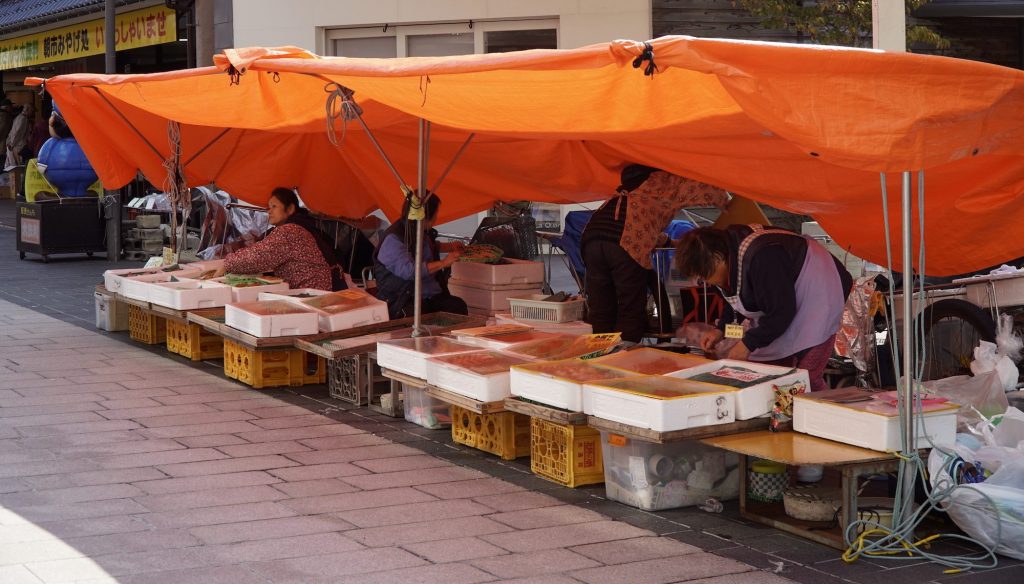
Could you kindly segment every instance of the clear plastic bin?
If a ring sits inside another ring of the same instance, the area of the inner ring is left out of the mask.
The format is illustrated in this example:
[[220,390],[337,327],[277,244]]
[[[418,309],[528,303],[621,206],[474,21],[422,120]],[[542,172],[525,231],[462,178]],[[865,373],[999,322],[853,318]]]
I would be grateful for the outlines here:
[[427,379],[427,360],[436,357],[477,351],[481,351],[481,348],[457,342],[447,337],[437,336],[381,341],[377,343],[377,361],[381,367],[420,379]]
[[593,361],[594,365],[646,375],[663,375],[692,367],[709,363],[708,359],[700,357],[650,348],[642,348],[633,350],[615,353],[597,358]]
[[428,429],[440,429],[450,427],[452,423],[449,404],[436,399],[428,395],[424,389],[403,385],[404,397],[404,419]]
[[739,462],[736,454],[708,446],[696,441],[685,441],[660,444],[645,442],[602,431],[601,435],[606,493],[608,498],[643,510],[652,511],[703,504],[709,498],[724,500],[736,499],[739,494]]

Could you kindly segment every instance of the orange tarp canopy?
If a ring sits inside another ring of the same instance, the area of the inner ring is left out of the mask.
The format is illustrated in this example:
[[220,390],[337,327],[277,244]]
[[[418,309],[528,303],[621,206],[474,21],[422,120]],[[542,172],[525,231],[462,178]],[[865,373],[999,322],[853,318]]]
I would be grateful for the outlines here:
[[[352,89],[364,119],[408,184],[416,184],[418,118],[432,122],[428,186],[432,185],[471,132],[477,134],[440,189],[443,220],[485,209],[496,200],[579,202],[607,198],[617,183],[617,172],[626,162],[644,162],[787,210],[814,216],[838,243],[856,255],[885,264],[880,173],[888,173],[890,211],[899,216],[899,172],[925,170],[928,274],[962,273],[1024,255],[1017,225],[1024,224],[1024,206],[1016,203],[1024,187],[1024,72],[957,59],[843,48],[667,37],[650,41],[658,72],[649,77],[630,63],[644,51],[643,43],[619,41],[576,49],[433,58],[379,59],[323,58],[295,48],[227,50],[211,67],[147,75],[63,75],[45,81],[106,187],[119,188],[141,170],[154,184],[163,185],[169,151],[167,120],[181,123],[182,161],[188,185],[213,183],[244,200],[261,203],[275,186],[297,187],[310,208],[332,214],[357,218],[379,207],[394,218],[402,200],[398,184],[357,122],[334,122],[338,146],[327,139],[327,103],[334,84]],[[898,249],[898,221],[893,220],[892,240]]]

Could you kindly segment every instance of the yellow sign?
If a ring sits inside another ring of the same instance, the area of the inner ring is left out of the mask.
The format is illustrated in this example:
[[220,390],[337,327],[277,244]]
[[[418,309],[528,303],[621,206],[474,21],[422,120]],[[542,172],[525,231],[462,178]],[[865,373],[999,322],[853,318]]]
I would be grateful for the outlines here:
[[[11,69],[101,54],[105,52],[104,19],[97,19],[48,31],[0,41],[0,70]],[[117,51],[177,41],[176,16],[174,11],[162,5],[116,15],[115,41]]]

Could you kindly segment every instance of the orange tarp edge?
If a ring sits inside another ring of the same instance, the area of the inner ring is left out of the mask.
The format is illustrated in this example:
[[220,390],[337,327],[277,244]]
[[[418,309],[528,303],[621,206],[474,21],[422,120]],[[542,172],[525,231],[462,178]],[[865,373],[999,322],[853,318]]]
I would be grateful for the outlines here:
[[441,188],[443,220],[484,209],[499,199],[577,202],[606,198],[617,183],[617,170],[628,161],[645,162],[787,210],[813,215],[843,247],[874,262],[886,262],[879,173],[890,173],[889,207],[899,213],[898,172],[926,170],[927,273],[961,273],[1024,255],[1014,224],[1024,220],[1024,208],[1016,202],[1024,187],[1021,157],[1024,146],[1024,72],[949,58],[827,47],[667,37],[650,41],[658,71],[652,78],[630,65],[645,45],[624,40],[567,51],[538,51],[439,58],[355,59],[318,57],[295,47],[235,49],[218,56],[213,67],[148,75],[66,75],[45,81],[107,188],[117,188],[141,171],[158,185],[164,181],[168,119],[181,122],[186,178],[192,186],[212,182],[245,200],[261,203],[276,185],[297,187],[311,208],[354,218],[379,207],[394,216],[401,202],[400,188],[357,122],[335,122],[338,147],[328,141],[326,115],[329,93],[337,84],[352,89],[366,121],[407,183],[415,184],[417,118],[432,121],[430,185],[472,131],[476,137]]

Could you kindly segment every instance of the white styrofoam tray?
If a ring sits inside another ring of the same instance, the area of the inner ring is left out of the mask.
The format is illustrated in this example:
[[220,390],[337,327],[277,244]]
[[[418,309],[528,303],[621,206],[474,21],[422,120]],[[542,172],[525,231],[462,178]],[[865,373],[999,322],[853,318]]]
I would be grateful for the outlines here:
[[150,284],[149,293],[149,302],[158,305],[178,310],[192,310],[202,308],[210,308],[223,306],[232,300],[231,295],[231,288],[217,282],[188,279],[179,279],[179,282],[162,282]]
[[318,330],[318,314],[313,310],[290,304],[297,312],[286,314],[258,314],[258,308],[263,302],[234,304],[230,303],[225,306],[225,323],[229,326],[258,337],[270,337],[317,334]]
[[493,289],[476,286],[470,283],[453,279],[449,280],[448,287],[451,294],[463,299],[468,306],[493,313],[499,311],[506,312],[510,310],[509,298],[533,294],[537,294],[541,292],[539,284],[516,284]]
[[[901,447],[901,434],[897,407],[877,401],[842,404],[826,401],[820,398],[839,389],[795,396],[793,407],[793,427],[795,431],[877,451],[899,451]],[[951,445],[956,439],[956,416],[959,406],[955,404],[943,404],[935,406],[925,406],[923,413],[914,417],[914,429],[918,448],[930,447],[931,443],[938,445]]]
[[180,270],[173,272],[161,272],[128,278],[123,278],[121,284],[119,295],[139,301],[150,302],[149,296],[154,283],[169,282],[173,280],[179,280],[188,279],[198,274],[197,272]]
[[498,264],[490,264],[475,262],[457,262],[451,266],[451,278],[459,281],[478,284],[500,285],[511,284],[538,284],[544,282],[544,264],[540,262],[505,258]]
[[106,290],[116,293],[120,293],[124,280],[126,279],[125,274],[153,275],[160,272],[161,268],[129,268],[125,269],[118,269],[106,270],[104,273],[104,286]]
[[514,364],[521,364],[527,361],[489,351],[477,352],[430,359],[427,363],[427,380],[430,385],[483,402],[494,402],[502,400],[510,396],[510,372],[508,368],[491,373],[483,374],[464,367],[448,363],[444,360],[470,355],[483,355],[509,363],[508,367]]
[[[636,376],[608,382],[585,383],[583,387],[583,411],[589,415],[633,426],[659,431],[670,431],[735,422],[735,389],[692,382],[676,378],[660,376]],[[667,398],[631,391],[628,386],[638,386],[656,384],[672,391],[678,391],[679,395]]]
[[301,295],[311,296],[320,296],[332,293],[331,292],[317,289],[307,288],[302,288],[298,289],[289,289],[275,292],[265,291],[261,291],[258,296],[258,301],[280,300],[284,300],[292,302],[300,302],[306,298],[297,298]]
[[431,358],[448,355],[483,350],[478,347],[463,344],[446,337],[433,336],[383,341],[377,343],[377,363],[381,367],[420,379],[427,379],[427,361]]
[[806,370],[783,367],[752,362],[721,359],[668,374],[669,376],[687,379],[716,371],[726,366],[742,368],[759,374],[780,376],[739,390],[736,396],[736,420],[746,420],[761,416],[770,412],[775,399],[773,385],[788,385],[802,381],[810,391],[809,377]]
[[[231,301],[237,303],[252,302],[262,300],[261,294],[266,293],[284,292],[289,290],[289,286],[286,281],[251,286],[237,287],[230,287],[232,297]],[[224,277],[211,280],[226,285]]]
[[[348,289],[310,298],[296,299],[299,304],[311,308],[319,314],[319,329],[324,332],[331,332],[349,329],[381,322],[387,322],[389,318],[387,304],[377,299],[360,289]],[[327,309],[319,306],[328,306],[331,302],[352,303],[353,308],[342,309],[343,304],[336,304]]]
[[[583,384],[588,380],[626,378],[627,373],[599,368],[579,359],[567,359],[559,361],[550,361],[512,367],[510,378],[510,393],[514,395],[562,409],[579,412],[583,411]],[[560,375],[555,367],[568,366],[573,370],[573,379],[568,375]],[[592,373],[587,376],[586,371]]]

